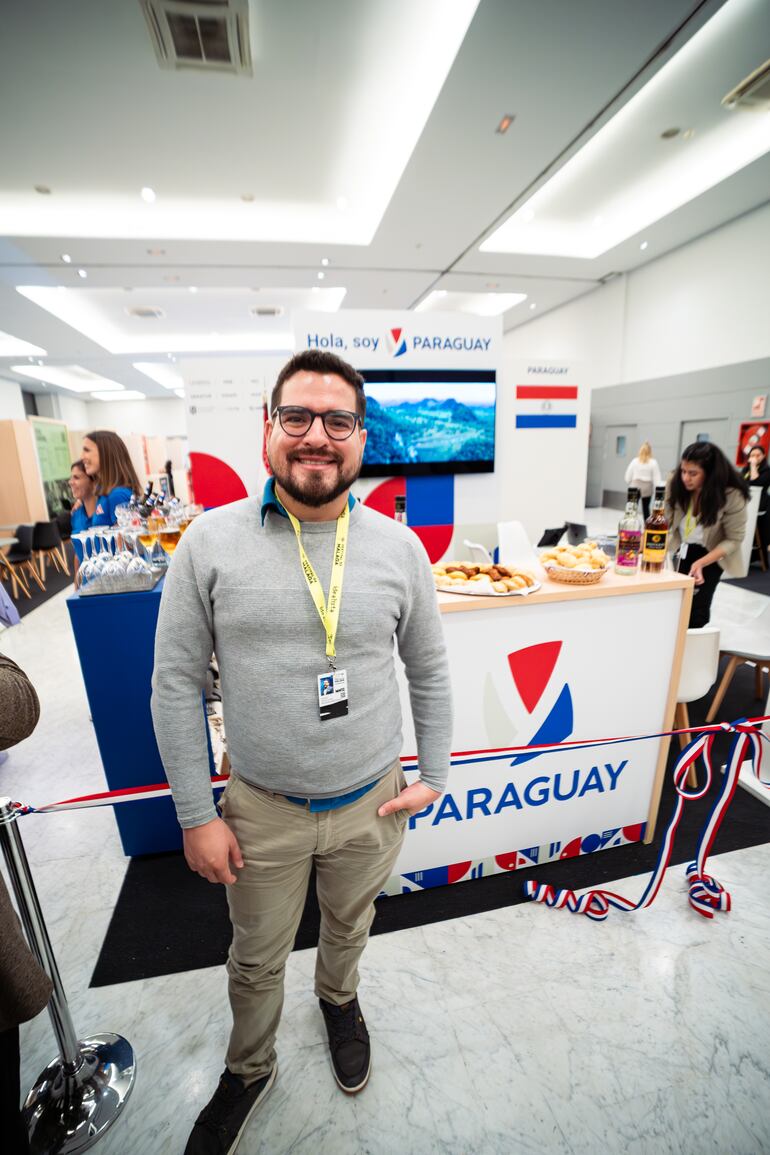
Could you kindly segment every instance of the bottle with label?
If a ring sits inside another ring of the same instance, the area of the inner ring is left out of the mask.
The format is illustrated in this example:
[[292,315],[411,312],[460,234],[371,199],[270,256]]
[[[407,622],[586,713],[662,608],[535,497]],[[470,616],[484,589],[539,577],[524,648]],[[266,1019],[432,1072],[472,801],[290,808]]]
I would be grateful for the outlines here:
[[635,575],[639,567],[642,543],[642,534],[643,530],[642,521],[638,511],[639,493],[638,488],[628,488],[627,501],[625,512],[619,523],[615,565],[615,572],[622,575]]
[[406,499],[405,495],[397,495],[395,498],[395,503],[394,520],[405,525],[407,524],[406,503]]
[[659,572],[664,568],[665,562],[668,538],[668,524],[664,510],[665,494],[665,487],[656,487],[651,513],[645,524],[642,549],[642,571],[647,572]]

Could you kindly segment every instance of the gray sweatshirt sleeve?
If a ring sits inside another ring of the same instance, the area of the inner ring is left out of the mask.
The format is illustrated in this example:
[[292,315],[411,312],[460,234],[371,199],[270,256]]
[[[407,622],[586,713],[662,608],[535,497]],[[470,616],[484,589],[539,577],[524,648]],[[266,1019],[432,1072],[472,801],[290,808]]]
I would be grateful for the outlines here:
[[441,621],[430,564],[421,544],[416,543],[413,549],[410,595],[397,629],[398,648],[407,675],[412,713],[415,727],[420,779],[433,789],[444,792],[448,775],[452,736],[452,702],[448,663]]
[[171,561],[162,594],[156,635],[152,701],[151,705],[156,738],[166,774],[171,787],[179,823],[184,828],[201,825],[217,817],[212,795],[205,720],[201,697],[213,648],[212,611],[207,589],[199,587],[194,568],[192,525],[181,541]]

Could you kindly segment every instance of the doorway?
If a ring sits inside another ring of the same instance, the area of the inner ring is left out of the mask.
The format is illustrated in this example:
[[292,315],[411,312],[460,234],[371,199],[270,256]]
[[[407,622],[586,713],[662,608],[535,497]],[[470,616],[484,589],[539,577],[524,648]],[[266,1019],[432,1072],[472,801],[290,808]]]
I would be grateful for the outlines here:
[[637,425],[610,425],[606,427],[603,457],[602,480],[602,505],[608,508],[621,509],[625,507],[627,484],[625,480],[625,474],[638,449],[637,438]]
[[731,461],[734,456],[733,450],[728,444],[728,419],[717,419],[691,420],[682,422],[679,451],[680,457],[683,449],[694,442],[703,441],[710,442],[718,446]]

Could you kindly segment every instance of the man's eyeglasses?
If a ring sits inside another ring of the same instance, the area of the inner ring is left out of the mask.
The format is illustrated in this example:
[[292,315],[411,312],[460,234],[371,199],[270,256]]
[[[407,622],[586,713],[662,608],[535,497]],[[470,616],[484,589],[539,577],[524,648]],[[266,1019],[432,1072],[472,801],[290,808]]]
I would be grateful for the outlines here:
[[353,412],[342,410],[336,410],[317,412],[301,406],[281,405],[275,411],[282,429],[288,436],[301,437],[308,432],[317,417],[321,419],[325,431],[329,438],[336,441],[345,440],[352,435],[361,419],[359,415]]

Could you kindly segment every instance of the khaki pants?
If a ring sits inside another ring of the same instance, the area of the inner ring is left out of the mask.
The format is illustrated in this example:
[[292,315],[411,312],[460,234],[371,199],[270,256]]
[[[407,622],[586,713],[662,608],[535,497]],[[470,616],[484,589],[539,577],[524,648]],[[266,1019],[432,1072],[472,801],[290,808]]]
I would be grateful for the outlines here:
[[315,862],[321,921],[316,967],[315,993],[328,1002],[342,1005],[355,995],[359,979],[358,966],[374,915],[374,900],[391,874],[402,842],[408,817],[406,810],[379,818],[377,808],[397,795],[407,783],[397,762],[371,791],[344,807],[315,813],[276,794],[253,787],[234,776],[228,783],[221,804],[222,815],[238,840],[245,861],[236,883],[226,888],[234,934],[227,964],[233,1023],[226,1066],[249,1083],[267,1073],[275,1063],[274,1043],[283,1003],[284,972],[304,906],[311,866]]

